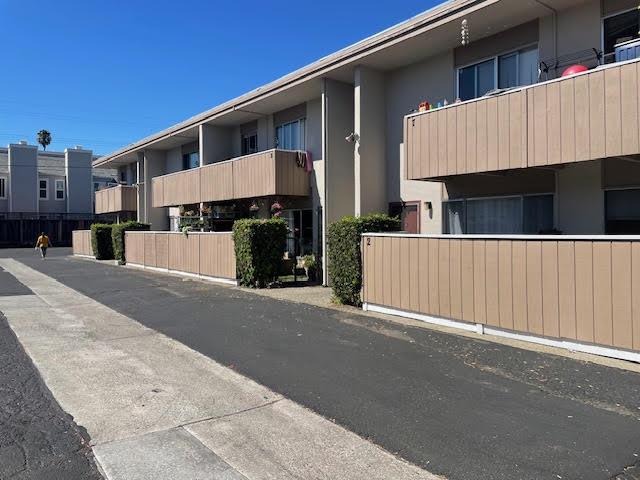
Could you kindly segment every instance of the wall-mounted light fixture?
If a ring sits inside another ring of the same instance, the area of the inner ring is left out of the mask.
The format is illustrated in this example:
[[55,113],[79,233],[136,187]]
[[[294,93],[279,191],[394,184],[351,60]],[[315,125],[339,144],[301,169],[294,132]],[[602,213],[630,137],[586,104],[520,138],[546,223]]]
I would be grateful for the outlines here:
[[349,143],[354,143],[359,142],[359,138],[360,138],[358,134],[354,132],[351,132],[346,138],[345,136],[345,141],[347,141]]
[[431,201],[425,201],[425,207],[429,213],[430,212],[433,210],[433,206]]

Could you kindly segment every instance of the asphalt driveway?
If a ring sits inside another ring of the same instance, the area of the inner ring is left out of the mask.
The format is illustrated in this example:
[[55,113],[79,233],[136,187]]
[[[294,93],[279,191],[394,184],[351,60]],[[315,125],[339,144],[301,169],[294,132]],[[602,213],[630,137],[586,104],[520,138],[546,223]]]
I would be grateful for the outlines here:
[[0,256],[11,256],[122,313],[181,342],[223,364],[229,366],[418,465],[452,479],[613,479],[638,462],[640,451],[640,374],[420,328],[414,328],[363,316],[265,298],[237,289],[66,257],[67,250],[54,248],[46,262],[34,257],[32,251],[0,250]]

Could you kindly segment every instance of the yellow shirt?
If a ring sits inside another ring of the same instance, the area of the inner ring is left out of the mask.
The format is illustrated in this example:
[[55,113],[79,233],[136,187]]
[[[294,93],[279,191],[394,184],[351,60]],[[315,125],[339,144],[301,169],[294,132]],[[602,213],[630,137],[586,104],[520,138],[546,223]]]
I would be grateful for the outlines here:
[[39,236],[37,242],[36,247],[41,247],[48,248],[49,244],[49,240],[48,236],[44,235],[40,235],[42,236]]

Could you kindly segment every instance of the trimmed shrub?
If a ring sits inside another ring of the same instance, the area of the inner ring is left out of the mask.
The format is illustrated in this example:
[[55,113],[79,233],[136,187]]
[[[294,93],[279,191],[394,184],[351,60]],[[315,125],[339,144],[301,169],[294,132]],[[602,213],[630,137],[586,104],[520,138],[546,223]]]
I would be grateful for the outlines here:
[[93,251],[96,259],[101,260],[110,260],[114,259],[112,244],[112,229],[113,225],[109,224],[91,224],[91,239]]
[[342,303],[359,306],[361,302],[362,271],[361,254],[361,234],[369,232],[381,232],[400,231],[401,223],[398,217],[391,217],[385,214],[371,214],[359,217],[347,216],[329,226],[328,237],[328,245],[329,273],[335,298]]
[[125,231],[150,231],[150,224],[140,223],[136,221],[129,221],[122,223],[113,225],[111,236],[112,238],[113,252],[115,259],[119,261],[120,265],[126,263],[125,248],[125,244],[124,239],[125,235]]
[[277,279],[282,263],[287,234],[287,225],[284,220],[277,218],[270,219],[243,219],[235,221],[233,227],[233,235],[235,250],[238,280],[241,285],[259,288],[263,288]]

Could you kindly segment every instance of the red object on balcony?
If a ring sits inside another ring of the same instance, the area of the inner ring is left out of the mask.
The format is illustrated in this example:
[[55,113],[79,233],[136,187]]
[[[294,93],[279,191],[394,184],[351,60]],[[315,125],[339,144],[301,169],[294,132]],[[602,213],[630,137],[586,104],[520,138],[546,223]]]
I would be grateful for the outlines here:
[[564,70],[561,76],[563,77],[577,74],[588,70],[588,68],[582,65],[573,65]]

